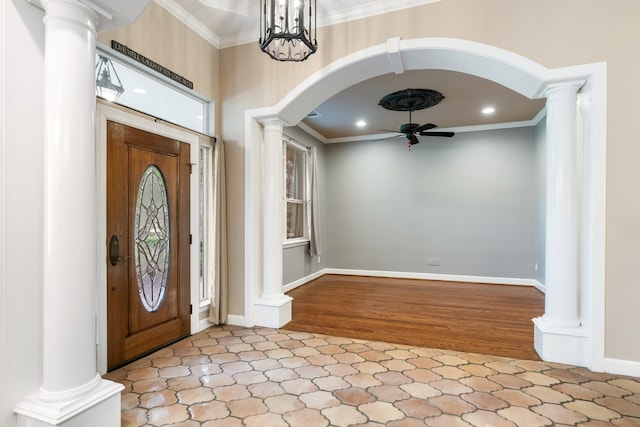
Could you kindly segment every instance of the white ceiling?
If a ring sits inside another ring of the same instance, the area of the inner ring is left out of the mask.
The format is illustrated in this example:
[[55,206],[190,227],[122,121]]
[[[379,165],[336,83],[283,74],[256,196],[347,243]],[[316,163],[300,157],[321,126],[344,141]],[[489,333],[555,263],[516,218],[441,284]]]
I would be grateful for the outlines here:
[[[440,70],[426,70],[384,75],[362,82],[337,94],[314,109],[320,114],[320,118],[303,120],[303,128],[314,131],[324,142],[340,142],[345,140],[362,139],[364,135],[371,135],[398,129],[400,124],[409,122],[409,112],[390,111],[378,106],[379,100],[388,93],[410,88],[432,89],[441,92],[446,99],[432,108],[413,113],[413,123],[435,123],[441,128],[458,130],[481,128],[486,125],[524,123],[530,125],[544,106],[544,99],[531,100],[501,85],[470,75]],[[217,47],[222,48],[247,43],[257,43],[259,35],[259,0],[155,0]],[[318,0],[318,25],[322,26],[434,2],[441,0]],[[480,110],[486,106],[492,106],[497,110],[490,116],[483,115]],[[367,126],[358,129],[354,123],[359,120],[367,121]],[[256,45],[256,55],[263,54]],[[318,49],[322,49],[321,38]]]

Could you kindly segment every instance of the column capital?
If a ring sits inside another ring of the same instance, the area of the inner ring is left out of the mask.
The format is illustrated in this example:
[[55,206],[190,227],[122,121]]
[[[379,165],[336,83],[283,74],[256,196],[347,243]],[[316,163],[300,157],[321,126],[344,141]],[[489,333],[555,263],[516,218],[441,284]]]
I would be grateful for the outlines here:
[[100,31],[106,30],[129,24],[135,21],[149,4],[153,0],[25,0],[28,2],[42,9],[47,10],[48,5],[56,4],[57,6],[76,7],[90,10],[95,16],[94,25]]
[[586,82],[586,79],[571,79],[573,80],[558,81],[548,82],[542,90],[542,94],[549,99],[559,96],[566,95],[573,95],[577,94],[579,90],[583,87]]
[[266,118],[259,120],[260,124],[262,124],[265,130],[277,130],[281,131],[284,127],[285,126],[285,122],[277,117],[268,117],[270,118]]
[[83,26],[87,29],[95,33],[98,22],[101,17],[108,20],[112,19],[113,16],[101,8],[90,2],[85,2],[77,0],[26,0],[30,3],[44,10],[45,14],[44,20],[45,24],[49,21],[55,19],[60,19]]

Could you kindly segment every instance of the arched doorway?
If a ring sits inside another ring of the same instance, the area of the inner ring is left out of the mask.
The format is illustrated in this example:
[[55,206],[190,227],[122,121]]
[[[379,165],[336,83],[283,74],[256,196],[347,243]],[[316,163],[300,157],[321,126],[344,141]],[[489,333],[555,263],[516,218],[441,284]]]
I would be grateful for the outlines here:
[[[547,164],[547,180],[553,190],[547,200],[547,220],[552,226],[546,242],[547,253],[564,257],[567,247],[572,252],[567,262],[556,262],[556,267],[547,267],[547,302],[545,316],[535,319],[535,345],[543,360],[580,365],[598,371],[604,370],[604,294],[606,107],[605,65],[601,63],[556,69],[548,69],[513,52],[465,40],[434,38],[404,40],[396,39],[349,55],[323,68],[304,81],[275,106],[246,112],[245,131],[245,318],[247,325],[280,326],[290,319],[291,301],[282,294],[281,243],[278,232],[281,221],[277,188],[281,174],[274,165],[279,153],[271,150],[280,139],[283,125],[296,125],[306,113],[339,91],[370,78],[389,73],[401,73],[408,70],[440,69],[470,74],[496,82],[530,98],[547,97],[550,110],[547,125],[547,138],[552,147],[564,145],[569,140],[570,149],[560,149]],[[554,183],[564,182],[579,167],[582,175],[567,187],[557,189]],[[568,224],[573,225],[574,233],[557,232]],[[569,199],[569,209],[564,203]]]

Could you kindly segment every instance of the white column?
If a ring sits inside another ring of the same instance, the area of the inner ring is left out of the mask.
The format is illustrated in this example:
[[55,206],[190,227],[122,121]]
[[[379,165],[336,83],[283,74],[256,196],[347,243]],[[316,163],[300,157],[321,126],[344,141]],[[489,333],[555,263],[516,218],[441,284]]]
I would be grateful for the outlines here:
[[42,387],[37,394],[26,399],[15,411],[25,418],[24,425],[81,425],[97,415],[90,425],[115,425],[119,420],[119,392],[122,386],[101,379],[96,366],[96,220],[95,97],[95,49],[97,14],[78,0],[41,0],[45,14],[45,91],[44,96],[45,166],[43,314]]
[[585,366],[587,333],[581,326],[579,306],[580,294],[579,262],[580,216],[580,196],[579,157],[577,131],[577,93],[584,82],[573,81],[549,86],[545,93],[547,98],[546,161],[547,172],[546,191],[546,231],[545,284],[546,288],[544,316],[535,319],[534,346],[543,360]]
[[279,120],[271,120],[264,123],[263,167],[264,233],[263,247],[264,259],[264,274],[262,300],[277,301],[282,299],[283,293],[282,284],[283,276],[282,265],[283,257],[282,253],[283,229],[284,198],[283,175],[283,140],[282,135],[283,125]]
[[282,122],[276,119],[263,121],[264,130],[263,157],[263,274],[262,293],[255,310],[257,325],[271,327],[280,327],[291,320],[291,298],[283,294],[283,248],[282,244],[284,233],[284,184],[283,139],[282,134],[283,126]]
[[56,1],[44,0],[43,5],[47,14],[44,19],[46,31],[45,48],[45,184],[44,323],[44,342],[43,395],[60,393],[92,382],[96,376],[95,351],[95,296],[96,254],[95,137],[95,81],[92,73],[86,72],[95,65],[95,25],[98,18],[92,10],[75,1]]
[[546,268],[545,275],[546,283],[545,318],[554,325],[574,327],[580,325],[578,304],[579,300],[578,271],[579,250],[578,236],[580,216],[578,167],[577,132],[576,118],[577,114],[577,92],[580,86],[575,84],[552,87],[547,90],[547,152],[546,233]]

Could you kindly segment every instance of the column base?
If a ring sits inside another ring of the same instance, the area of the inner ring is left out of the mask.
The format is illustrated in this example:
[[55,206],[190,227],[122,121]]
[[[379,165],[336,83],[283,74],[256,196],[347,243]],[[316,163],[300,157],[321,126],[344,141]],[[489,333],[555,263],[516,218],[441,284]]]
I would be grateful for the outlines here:
[[121,401],[120,392],[124,387],[120,384],[106,380],[100,380],[98,387],[78,398],[70,400],[50,402],[42,400],[38,393],[27,397],[13,410],[17,415],[18,427],[46,427],[53,426],[76,427],[116,427],[121,425]]
[[587,367],[589,362],[589,335],[587,330],[581,326],[571,327],[561,326],[555,325],[544,316],[533,319],[534,327],[534,348],[543,361],[553,362],[573,365]]
[[255,324],[258,326],[273,328],[279,328],[292,320],[292,298],[283,294],[279,299],[273,300],[260,299],[254,306]]

